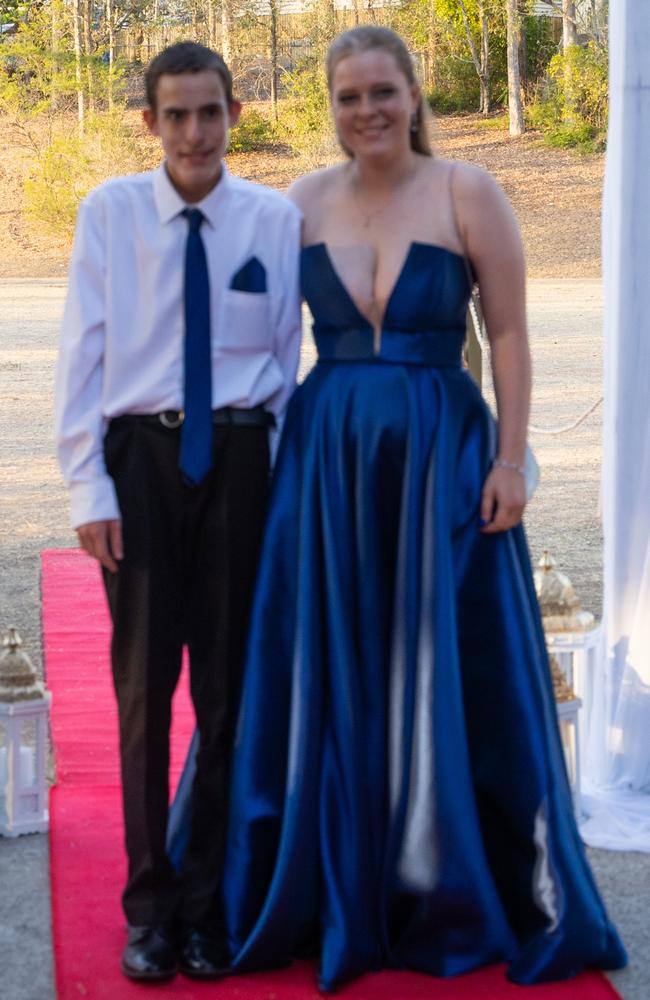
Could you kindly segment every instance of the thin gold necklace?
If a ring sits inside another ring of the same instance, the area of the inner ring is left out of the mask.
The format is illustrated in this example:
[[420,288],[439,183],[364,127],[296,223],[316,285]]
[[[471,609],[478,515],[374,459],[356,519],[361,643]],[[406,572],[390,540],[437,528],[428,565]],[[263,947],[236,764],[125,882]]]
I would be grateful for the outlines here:
[[377,208],[369,212],[365,211],[362,206],[356,189],[353,186],[353,196],[358,212],[362,219],[362,225],[364,229],[368,229],[374,219],[382,213],[389,206],[396,196],[397,192],[393,192],[385,202]]
[[379,207],[368,212],[363,208],[359,198],[358,189],[358,181],[355,185],[354,179],[351,184],[352,193],[355,205],[362,219],[362,225],[364,229],[368,229],[375,218],[383,213],[401,192],[402,188],[407,186],[411,179],[415,171],[412,169],[407,176],[390,195]]

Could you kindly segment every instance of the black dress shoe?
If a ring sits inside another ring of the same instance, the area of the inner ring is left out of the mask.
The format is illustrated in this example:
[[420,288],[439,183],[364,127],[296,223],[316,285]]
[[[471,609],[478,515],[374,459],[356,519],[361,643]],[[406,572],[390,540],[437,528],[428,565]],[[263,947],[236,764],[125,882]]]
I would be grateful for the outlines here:
[[224,977],[228,972],[229,956],[225,945],[221,939],[198,927],[190,926],[185,928],[182,934],[179,958],[179,966],[182,973],[191,978],[202,979],[216,979]]
[[122,955],[121,968],[125,976],[135,980],[161,981],[171,979],[177,971],[177,956],[170,930],[163,925],[145,926],[137,926],[129,925],[127,944]]

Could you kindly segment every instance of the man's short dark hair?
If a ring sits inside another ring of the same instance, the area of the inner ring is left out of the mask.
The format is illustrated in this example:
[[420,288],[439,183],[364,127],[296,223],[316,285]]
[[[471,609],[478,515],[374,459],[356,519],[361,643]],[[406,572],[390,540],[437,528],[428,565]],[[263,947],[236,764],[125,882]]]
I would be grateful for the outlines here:
[[215,51],[199,43],[188,41],[173,44],[160,52],[150,63],[145,71],[144,78],[147,103],[152,110],[156,110],[157,87],[160,77],[165,74],[176,75],[187,73],[196,73],[208,70],[216,72],[222,81],[228,106],[233,103],[232,76],[223,58]]

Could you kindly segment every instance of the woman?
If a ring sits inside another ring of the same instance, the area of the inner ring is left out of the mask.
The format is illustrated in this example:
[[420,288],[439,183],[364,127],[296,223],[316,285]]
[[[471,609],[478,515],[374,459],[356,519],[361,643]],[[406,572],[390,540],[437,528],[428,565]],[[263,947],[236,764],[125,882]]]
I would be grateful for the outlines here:
[[[361,26],[335,39],[326,64],[334,119],[348,162],[300,179],[290,193],[304,214],[303,288],[312,311],[319,362],[290,402],[280,451],[252,619],[233,776],[223,903],[236,972],[282,964],[316,940],[322,988],[329,990],[369,969],[401,966],[446,977],[492,962],[507,961],[511,978],[524,984],[569,976],[589,965],[619,967],[626,957],[598,897],[576,830],[558,735],[552,689],[521,519],[525,501],[523,469],[530,381],[524,302],[524,265],[517,227],[503,193],[482,170],[430,156],[424,104],[403,42],[388,29]],[[478,389],[459,363],[473,275],[478,280],[490,341],[499,419],[498,434]]]

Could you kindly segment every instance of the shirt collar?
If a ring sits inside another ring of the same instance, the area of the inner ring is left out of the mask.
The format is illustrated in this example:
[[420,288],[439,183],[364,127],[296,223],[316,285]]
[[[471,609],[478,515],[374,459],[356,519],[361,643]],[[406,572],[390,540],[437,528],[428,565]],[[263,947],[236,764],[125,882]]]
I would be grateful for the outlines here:
[[[158,216],[161,223],[166,224],[181,213],[188,206],[177,191],[169,178],[164,161],[153,173],[154,198]],[[230,180],[226,165],[222,161],[222,171],[218,182],[203,200],[191,206],[200,209],[206,219],[213,228],[217,225],[220,207],[226,195]]]

